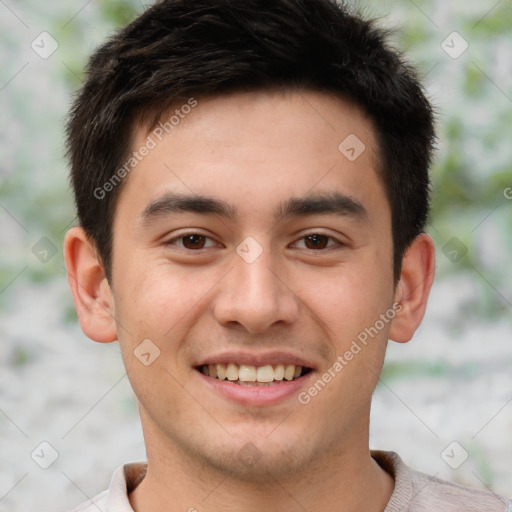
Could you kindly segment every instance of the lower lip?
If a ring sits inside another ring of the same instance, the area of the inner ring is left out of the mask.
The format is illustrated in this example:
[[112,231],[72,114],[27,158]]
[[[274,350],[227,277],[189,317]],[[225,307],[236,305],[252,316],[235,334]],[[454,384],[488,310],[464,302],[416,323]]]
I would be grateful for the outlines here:
[[221,380],[209,377],[196,370],[196,372],[203,382],[215,392],[225,397],[230,400],[235,401],[243,405],[258,406],[263,406],[275,404],[286,400],[293,396],[296,397],[299,393],[301,388],[305,387],[315,372],[311,371],[303,376],[291,381],[283,381],[279,384],[264,386],[250,386],[235,384],[225,380]]

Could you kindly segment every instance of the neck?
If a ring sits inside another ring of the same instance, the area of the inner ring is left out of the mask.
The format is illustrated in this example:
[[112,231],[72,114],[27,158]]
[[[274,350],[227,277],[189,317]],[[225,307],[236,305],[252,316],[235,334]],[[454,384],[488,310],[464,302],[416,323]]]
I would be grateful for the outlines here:
[[210,512],[243,510],[247,512],[310,511],[337,510],[341,512],[383,512],[392,494],[394,483],[392,477],[387,473],[371,458],[368,446],[368,427],[363,435],[358,434],[357,443],[353,440],[310,463],[306,471],[296,472],[292,475],[278,475],[269,470],[267,479],[250,480],[250,476],[243,477],[211,467],[202,460],[196,459],[176,445],[162,450],[163,444],[157,433],[148,428],[144,428],[148,458],[148,467],[146,476],[139,486],[130,494],[130,502],[135,512],[167,512],[171,503],[174,510]]

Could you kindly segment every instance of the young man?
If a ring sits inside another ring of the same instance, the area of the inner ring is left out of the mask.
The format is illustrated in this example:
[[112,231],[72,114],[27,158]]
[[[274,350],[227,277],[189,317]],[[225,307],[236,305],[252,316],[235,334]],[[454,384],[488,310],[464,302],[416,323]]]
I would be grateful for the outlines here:
[[506,498],[445,482],[408,469],[395,453],[370,452],[368,438],[371,397],[380,374],[388,341],[409,342],[422,319],[434,275],[434,246],[423,230],[428,212],[428,174],[434,137],[432,111],[412,70],[388,47],[380,30],[329,0],[167,0],[153,6],[93,54],[86,82],[73,108],[68,127],[69,154],[80,226],[69,230],[64,244],[69,278],[82,329],[95,342],[120,342],[126,370],[138,401],[149,462],[128,464],[116,471],[108,490],[74,510],[120,512],[205,511],[432,511],[511,511]]

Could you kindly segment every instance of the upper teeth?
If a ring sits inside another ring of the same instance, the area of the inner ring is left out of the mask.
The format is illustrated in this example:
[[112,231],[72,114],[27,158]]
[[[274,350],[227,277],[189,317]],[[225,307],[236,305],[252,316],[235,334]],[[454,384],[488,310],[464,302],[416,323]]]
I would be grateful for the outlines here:
[[281,381],[284,379],[289,381],[300,376],[302,371],[302,366],[277,364],[278,365],[266,365],[257,367],[252,365],[239,365],[232,363],[227,364],[221,363],[216,364],[202,365],[201,370],[205,375],[222,380],[246,382],[254,382],[267,383],[275,381]]

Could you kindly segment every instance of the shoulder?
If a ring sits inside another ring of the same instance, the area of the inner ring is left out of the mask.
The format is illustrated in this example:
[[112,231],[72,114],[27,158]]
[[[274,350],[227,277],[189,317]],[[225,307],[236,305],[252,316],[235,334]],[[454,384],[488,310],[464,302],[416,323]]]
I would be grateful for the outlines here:
[[72,509],[66,512],[106,512],[107,508],[108,490],[105,490],[93,498]]
[[66,512],[133,512],[128,496],[131,491],[142,481],[146,474],[147,464],[144,462],[132,462],[122,465],[114,472],[108,489],[102,492],[95,497]]
[[385,512],[463,512],[512,512],[512,502],[506,498],[488,491],[465,486],[437,478],[408,468],[396,453],[390,452],[374,451],[371,456],[395,479],[395,488]]
[[417,493],[412,502],[418,507],[418,512],[440,510],[444,512],[455,512],[459,511],[470,512],[512,512],[512,502],[504,497],[493,493],[489,491],[465,486],[427,475],[423,473],[411,470],[411,476],[413,483],[413,487]]

